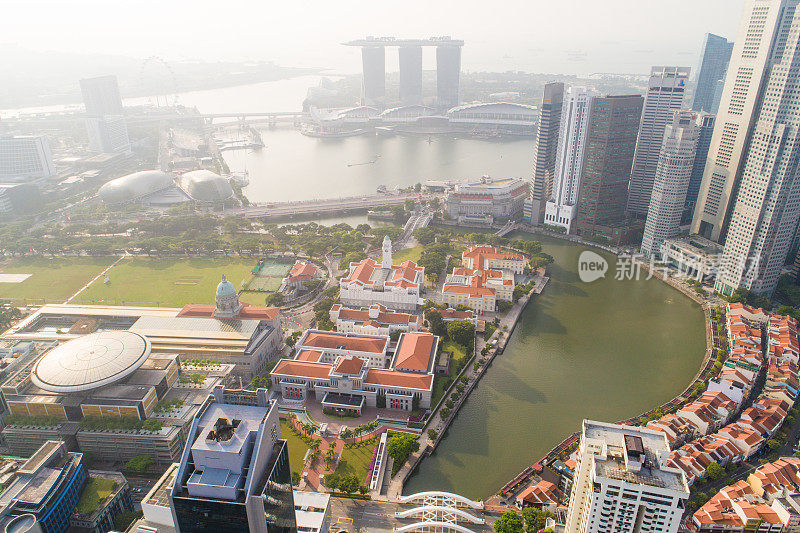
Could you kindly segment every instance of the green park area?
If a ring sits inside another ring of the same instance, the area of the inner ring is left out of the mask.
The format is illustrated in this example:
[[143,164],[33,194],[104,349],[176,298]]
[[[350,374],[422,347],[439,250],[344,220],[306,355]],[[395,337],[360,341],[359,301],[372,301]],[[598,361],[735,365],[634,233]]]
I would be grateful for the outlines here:
[[414,262],[418,262],[422,253],[426,246],[417,246],[410,248],[404,249],[393,253],[392,259],[395,264],[399,264],[407,260]]
[[293,472],[300,476],[304,463],[304,458],[308,449],[308,445],[294,428],[289,420],[285,419],[281,419],[281,437],[287,441],[290,465]]
[[432,393],[431,406],[435,406],[441,399],[454,380],[456,376],[461,370],[467,359],[467,349],[463,346],[453,341],[446,341],[441,350],[448,351],[452,354],[449,366],[449,371],[447,375],[436,375],[434,381],[434,385]]
[[75,508],[75,512],[82,515],[91,515],[117,487],[117,483],[112,479],[92,477],[90,476],[87,480],[85,487],[81,493],[80,498]]
[[209,304],[214,303],[215,290],[223,274],[238,288],[249,281],[256,260],[250,258],[234,257],[200,258],[181,258],[169,259],[136,257],[125,259],[107,273],[108,282],[100,277],[77,298],[74,303],[106,303],[115,305],[180,306],[187,304]]
[[351,474],[355,474],[359,480],[363,482],[366,477],[371,461],[374,449],[377,442],[375,437],[362,443],[355,443],[350,446],[343,449],[339,463],[334,473],[337,476],[343,476]]
[[114,262],[117,258],[112,256],[94,257],[51,257],[38,256],[34,257],[17,257],[0,260],[0,274],[31,274],[23,281],[11,283],[0,282],[0,299],[9,299],[20,305],[23,299],[42,299],[52,303],[62,303]]

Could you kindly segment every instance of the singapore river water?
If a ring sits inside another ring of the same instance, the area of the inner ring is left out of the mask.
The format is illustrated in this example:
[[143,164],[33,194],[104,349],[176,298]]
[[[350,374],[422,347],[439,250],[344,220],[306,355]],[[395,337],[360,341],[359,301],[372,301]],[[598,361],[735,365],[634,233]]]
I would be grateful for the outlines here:
[[704,318],[700,306],[659,280],[616,281],[613,255],[603,254],[611,265],[607,278],[588,283],[581,282],[577,275],[578,254],[585,248],[560,241],[543,239],[544,250],[555,257],[555,264],[548,268],[551,279],[543,294],[532,298],[502,355],[498,356],[460,410],[448,434],[432,457],[426,458],[404,488],[404,494],[433,489],[453,491],[475,499],[488,497],[527,466],[534,463],[568,435],[579,430],[583,418],[612,422],[635,416],[671,399],[686,387],[700,367],[705,348]]
[[[498,357],[466,402],[434,456],[427,458],[403,491],[407,494],[426,489],[452,490],[473,498],[485,498],[571,433],[579,430],[582,418],[614,421],[634,416],[672,398],[687,385],[699,367],[704,351],[703,311],[689,299],[659,280],[615,281],[613,263],[607,278],[587,284],[577,280],[577,259],[582,247],[555,240],[545,241],[545,251],[553,255],[556,263],[550,267],[551,282],[542,295],[534,297],[525,310],[504,354]],[[264,150],[224,152],[231,170],[248,170],[251,184],[244,191],[251,201],[264,202],[334,197],[373,193],[378,186],[406,186],[428,179],[466,179],[484,175],[529,177],[532,163],[532,139],[502,142],[441,136],[354,137],[330,140],[305,137],[291,127],[261,128]],[[282,111],[300,110],[306,89],[318,82],[317,76],[182,94],[180,103],[197,106],[201,112]],[[364,216],[348,216],[326,221],[356,224],[365,221]]]

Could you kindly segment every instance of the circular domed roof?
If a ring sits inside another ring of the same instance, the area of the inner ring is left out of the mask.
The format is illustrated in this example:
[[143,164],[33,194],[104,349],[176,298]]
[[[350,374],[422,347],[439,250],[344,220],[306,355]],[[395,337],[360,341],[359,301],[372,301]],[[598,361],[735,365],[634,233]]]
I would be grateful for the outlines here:
[[170,174],[156,170],[135,172],[112,180],[104,184],[98,191],[98,195],[103,202],[107,204],[113,204],[129,202],[167,188],[174,185],[173,178]]
[[222,280],[219,284],[218,283],[216,294],[217,297],[228,296],[232,296],[238,294],[233,284],[225,278],[224,274]]
[[142,335],[128,331],[107,331],[90,334],[61,344],[39,359],[31,374],[31,380],[37,387],[54,392],[75,392],[89,390],[113,383],[126,377],[139,368],[149,356],[151,349],[150,342]]

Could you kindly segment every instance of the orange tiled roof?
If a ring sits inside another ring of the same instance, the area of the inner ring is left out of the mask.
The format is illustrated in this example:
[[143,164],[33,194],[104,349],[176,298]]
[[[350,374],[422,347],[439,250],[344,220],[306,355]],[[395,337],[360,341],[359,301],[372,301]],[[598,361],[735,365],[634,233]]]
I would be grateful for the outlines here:
[[273,374],[321,379],[328,379],[331,369],[331,365],[304,361],[282,359],[271,372]]
[[364,382],[368,383],[406,388],[412,388],[422,390],[431,390],[433,382],[433,375],[429,374],[421,374],[378,369],[370,369],[368,372]]
[[433,352],[436,340],[436,336],[430,333],[414,332],[402,334],[396,353],[395,360],[395,367],[426,372],[429,367]]
[[384,338],[369,337],[360,335],[347,334],[310,330],[303,342],[302,347],[336,349],[342,349],[365,352],[376,353],[384,353],[388,340]]
[[341,357],[334,368],[334,372],[341,374],[358,375],[365,364],[363,359],[353,356]]

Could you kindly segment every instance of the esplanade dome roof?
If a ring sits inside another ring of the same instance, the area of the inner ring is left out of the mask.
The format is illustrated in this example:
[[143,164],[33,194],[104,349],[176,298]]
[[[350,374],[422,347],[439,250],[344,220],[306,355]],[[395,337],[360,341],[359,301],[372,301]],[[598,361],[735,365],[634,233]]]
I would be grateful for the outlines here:
[[151,347],[150,341],[140,334],[129,331],[105,331],[94,333],[65,342],[48,352],[38,360],[31,374],[31,381],[38,387],[47,391],[64,393],[90,390],[116,382],[126,377],[138,369],[150,355]]
[[112,180],[104,184],[98,191],[98,195],[103,202],[107,204],[112,204],[128,202],[170,187],[174,184],[172,175],[158,170],[150,170],[148,171],[141,171],[126,175]]
[[184,173],[180,179],[180,186],[192,199],[197,201],[214,203],[223,201],[233,197],[234,193],[229,181],[221,176],[209,170],[198,170]]
[[223,274],[222,281],[217,285],[216,297],[227,296],[232,296],[238,294],[234,286],[231,282],[227,280]]

